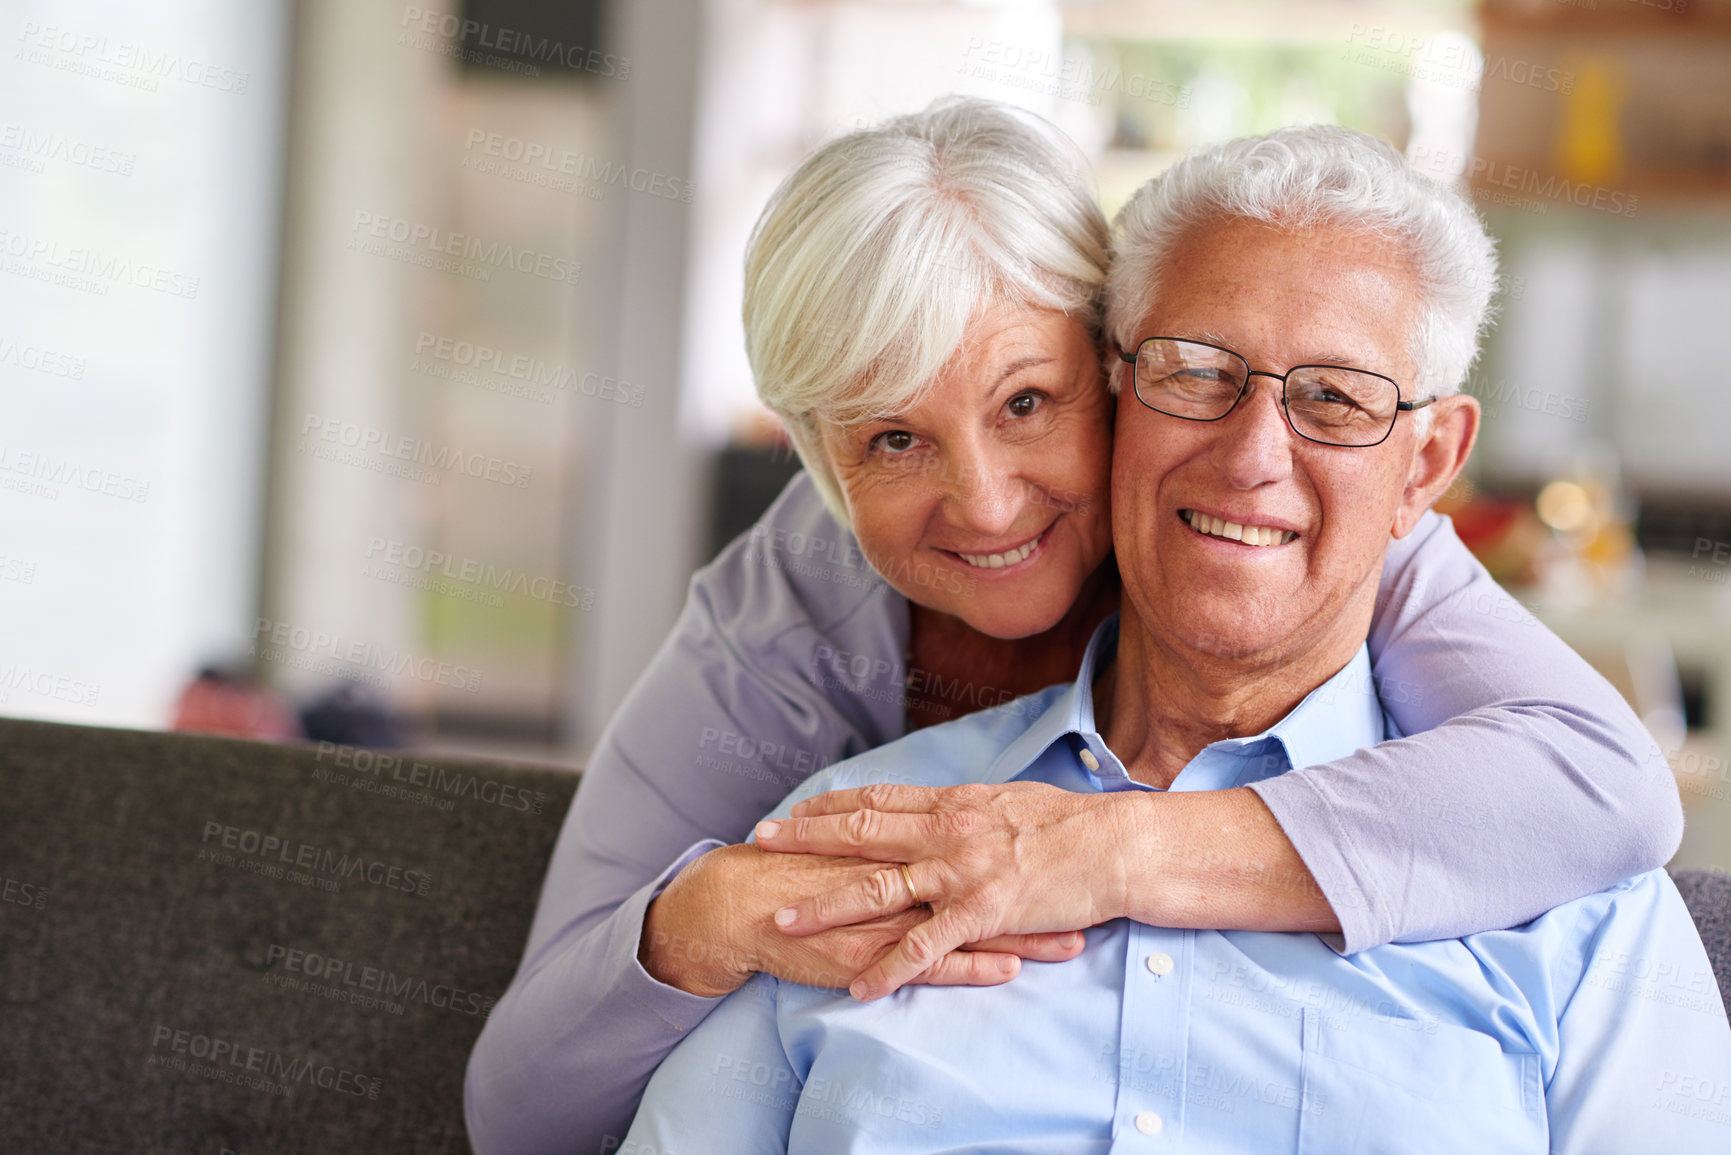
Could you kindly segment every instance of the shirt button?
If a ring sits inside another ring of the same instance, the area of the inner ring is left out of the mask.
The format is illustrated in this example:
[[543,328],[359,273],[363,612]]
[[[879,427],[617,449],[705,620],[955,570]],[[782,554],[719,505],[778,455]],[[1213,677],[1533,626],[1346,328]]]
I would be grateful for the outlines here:
[[1086,748],[1080,750],[1079,759],[1084,766],[1091,772],[1097,772],[1100,768],[1100,763],[1094,754]]
[[1174,960],[1168,955],[1162,952],[1156,952],[1146,957],[1145,964],[1148,970],[1155,975],[1162,977],[1171,973],[1174,968]]
[[1156,1135],[1160,1133],[1163,1127],[1163,1121],[1157,1113],[1150,1111],[1144,1111],[1135,1116],[1134,1123],[1138,1131],[1146,1135]]

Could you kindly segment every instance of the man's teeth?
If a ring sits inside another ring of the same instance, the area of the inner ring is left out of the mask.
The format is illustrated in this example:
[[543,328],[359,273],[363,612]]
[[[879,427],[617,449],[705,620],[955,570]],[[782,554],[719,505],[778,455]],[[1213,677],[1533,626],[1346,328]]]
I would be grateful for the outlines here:
[[1296,532],[1277,529],[1273,527],[1245,526],[1191,510],[1181,510],[1181,517],[1195,530],[1213,536],[1221,537],[1255,546],[1265,546],[1283,544],[1296,538]]
[[982,568],[1001,568],[1018,563],[1027,558],[1034,550],[1041,539],[1035,538],[1018,549],[1007,552],[987,555],[960,553],[959,556],[970,565]]

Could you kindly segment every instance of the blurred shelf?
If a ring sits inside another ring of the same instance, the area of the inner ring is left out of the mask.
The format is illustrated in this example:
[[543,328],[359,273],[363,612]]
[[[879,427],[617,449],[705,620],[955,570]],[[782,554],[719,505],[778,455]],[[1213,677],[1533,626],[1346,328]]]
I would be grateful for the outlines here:
[[[1487,166],[1521,168],[1535,186],[1554,188],[1562,180],[1591,194],[1589,208],[1625,216],[1616,205],[1638,197],[1641,209],[1695,204],[1720,205],[1731,198],[1731,0],[1694,1],[1683,12],[1620,0],[1598,0],[1597,7],[1487,0],[1481,25],[1486,72],[1481,88],[1479,131],[1473,158],[1475,174]],[[1493,177],[1473,182],[1481,201],[1519,197],[1522,193]],[[1531,199],[1564,212],[1570,201],[1547,191]]]
[[1564,3],[1554,0],[1488,0],[1479,17],[1487,37],[1502,33],[1539,34],[1561,38],[1650,36],[1731,37],[1731,5],[1707,0],[1678,0],[1671,4],[1646,4],[1623,0],[1599,0],[1592,4]]
[[[1546,213],[1576,211],[1584,215],[1637,216],[1642,206],[1654,201],[1669,209],[1699,205],[1718,207],[1731,198],[1731,169],[1718,173],[1693,169],[1647,169],[1593,183],[1578,181],[1570,182],[1539,162],[1496,161],[1497,167],[1518,169],[1530,174],[1540,187],[1526,191],[1519,179],[1513,187],[1482,179],[1472,181],[1470,187],[1481,207],[1493,208],[1499,195],[1546,206]],[[1594,200],[1584,205],[1574,202],[1562,186],[1583,186]],[[1625,214],[1617,209],[1603,207],[1609,197],[1621,197],[1611,204],[1633,204],[1633,211]]]
[[1217,0],[1203,5],[1190,0],[1103,0],[1063,7],[1065,35],[1111,40],[1155,43],[1252,41],[1258,44],[1336,44],[1346,49],[1351,35],[1373,29],[1393,30],[1408,38],[1450,31],[1472,31],[1473,7],[1466,0],[1450,3],[1415,3],[1410,0],[1317,0],[1299,5],[1287,0]]

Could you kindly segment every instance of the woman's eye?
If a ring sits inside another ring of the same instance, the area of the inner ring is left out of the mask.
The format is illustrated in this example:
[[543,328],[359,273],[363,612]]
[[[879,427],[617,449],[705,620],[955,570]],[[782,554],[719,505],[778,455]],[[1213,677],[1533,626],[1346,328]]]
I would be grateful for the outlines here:
[[873,440],[873,446],[893,455],[904,453],[915,446],[915,436],[905,430],[892,430],[877,435]]
[[1027,392],[1016,395],[1006,404],[1011,415],[1018,418],[1032,415],[1039,407],[1041,399],[1038,394],[1031,392]]

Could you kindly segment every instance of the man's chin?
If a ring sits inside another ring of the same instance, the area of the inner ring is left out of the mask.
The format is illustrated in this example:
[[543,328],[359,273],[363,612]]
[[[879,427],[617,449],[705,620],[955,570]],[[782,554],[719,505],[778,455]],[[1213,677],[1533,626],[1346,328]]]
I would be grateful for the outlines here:
[[1268,651],[1297,630],[1300,622],[1287,621],[1288,628],[1283,630],[1274,618],[1282,616],[1268,607],[1281,604],[1280,599],[1223,599],[1216,590],[1205,597],[1178,601],[1166,618],[1175,624],[1173,633],[1189,649],[1212,658],[1229,661],[1243,660]]

